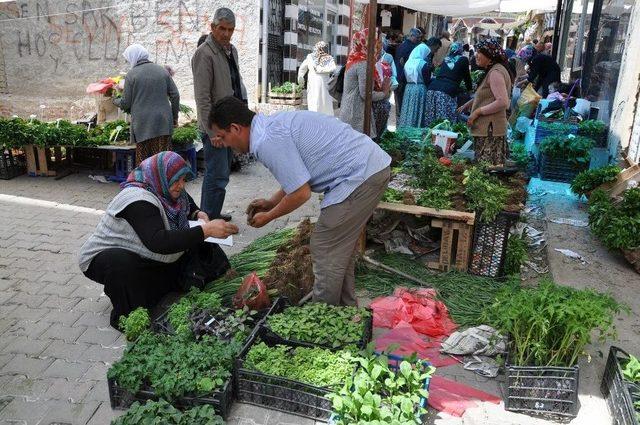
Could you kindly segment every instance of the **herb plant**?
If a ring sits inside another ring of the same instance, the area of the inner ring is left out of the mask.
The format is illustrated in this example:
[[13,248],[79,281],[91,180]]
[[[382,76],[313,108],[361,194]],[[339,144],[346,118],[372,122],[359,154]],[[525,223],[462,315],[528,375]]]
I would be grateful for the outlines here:
[[148,310],[142,307],[138,307],[127,316],[120,316],[119,321],[119,327],[124,333],[127,341],[133,341],[144,332],[150,329],[150,319]]
[[452,174],[452,170],[448,167],[439,162],[432,145],[424,148],[424,154],[415,171],[416,181],[415,179],[416,186],[422,189],[421,193],[418,197],[417,204],[422,206],[443,209],[452,208],[451,198],[457,192],[457,186]]
[[508,237],[507,248],[504,265],[504,271],[506,275],[510,275],[519,274],[522,266],[528,258],[527,241],[521,236],[512,234]]
[[497,178],[487,175],[479,166],[469,168],[464,172],[465,178],[463,182],[465,189],[465,196],[467,200],[467,206],[471,211],[481,212],[479,220],[487,222],[494,220],[499,213],[504,209],[508,198],[511,192],[499,182]]
[[640,188],[632,188],[624,191],[622,199],[619,203],[614,203],[605,192],[600,189],[596,189],[592,194],[589,200],[589,222],[591,229],[595,236],[599,238],[606,247],[610,249],[634,249],[640,247]]
[[607,126],[603,121],[599,120],[586,120],[579,123],[578,128],[578,132],[579,134],[593,139],[597,139],[603,135],[607,130]]
[[172,135],[172,143],[176,145],[189,145],[199,138],[197,128],[192,125],[186,125],[186,126],[175,128]]
[[527,170],[531,159],[529,154],[527,151],[524,143],[512,143],[509,147],[510,155],[511,158],[521,170]]
[[626,363],[623,369],[622,368],[623,377],[629,381],[635,383],[640,383],[640,361],[634,356],[630,355],[630,359]]
[[618,165],[608,165],[597,169],[586,170],[581,172],[576,176],[571,184],[571,190],[578,195],[586,195],[602,184],[616,180],[617,176],[622,170]]
[[357,344],[363,338],[365,323],[371,316],[371,312],[362,308],[334,306],[321,303],[312,303],[300,307],[294,306],[286,308],[283,312],[268,317],[267,324],[272,331],[283,338],[323,345],[337,347],[349,344]]
[[172,425],[223,425],[224,421],[221,417],[215,414],[214,408],[210,405],[205,405],[197,406],[182,412],[174,407],[166,401],[162,399],[158,401],[147,401],[143,404],[135,401],[125,414],[113,420],[110,425],[149,425],[153,424]]
[[280,345],[270,347],[263,342],[261,342],[252,346],[246,356],[245,367],[267,374],[295,380],[319,387],[336,389],[343,385],[354,372],[355,365],[348,351],[341,351],[333,352],[328,349],[321,348],[291,347]]
[[415,355],[400,362],[397,371],[393,370],[389,365],[389,358],[385,355],[376,356],[370,349],[354,359],[360,365],[354,376],[349,378],[341,389],[326,396],[331,400],[334,411],[337,417],[335,423],[339,425],[356,424],[396,424],[405,425],[422,423],[421,416],[426,413],[426,409],[421,404],[421,399],[428,398],[428,391],[424,388],[426,380],[432,376],[435,370],[432,366],[427,366],[415,357]]
[[295,92],[296,94],[301,93],[302,89],[299,85],[296,85],[290,82],[285,82],[283,85],[271,88],[271,92],[273,93],[282,94],[291,94]]
[[176,336],[153,334],[146,332],[139,336],[135,343],[128,346],[122,358],[111,366],[107,374],[108,378],[115,379],[118,385],[134,394],[148,385],[156,395],[171,401],[185,395],[206,395],[223,386],[230,377],[234,358],[241,349],[241,344],[235,341],[224,342],[205,335],[199,342],[185,340]]
[[558,135],[545,137],[540,144],[540,151],[551,158],[558,159],[563,159],[576,166],[585,165],[589,163],[590,159],[590,152],[594,145],[594,141],[584,136],[564,135]]
[[387,202],[398,203],[402,203],[402,202],[404,198],[404,192],[401,191],[393,188],[387,188],[384,193],[382,197],[382,201]]
[[601,340],[614,335],[614,315],[620,311],[621,307],[612,297],[589,290],[578,290],[557,285],[549,279],[545,279],[536,287],[515,290],[508,288],[498,294],[494,303],[487,308],[484,315],[485,322],[511,337],[511,363],[518,366],[556,366],[569,367],[575,365],[591,339],[592,332],[597,331]]
[[219,294],[211,292],[205,292],[201,291],[196,288],[192,288],[189,293],[184,296],[176,303],[171,306],[168,311],[168,321],[176,334],[182,337],[192,337],[190,314],[196,310],[201,310],[213,312],[219,310],[222,304],[221,298]]

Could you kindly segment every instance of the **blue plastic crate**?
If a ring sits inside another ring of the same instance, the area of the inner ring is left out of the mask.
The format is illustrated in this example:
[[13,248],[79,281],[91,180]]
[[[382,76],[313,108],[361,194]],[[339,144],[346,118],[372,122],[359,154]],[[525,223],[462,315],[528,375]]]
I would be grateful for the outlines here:
[[115,175],[107,177],[108,180],[118,182],[122,182],[126,180],[129,174],[135,167],[135,161],[136,149],[130,149],[126,150],[124,149],[116,149],[115,170]]

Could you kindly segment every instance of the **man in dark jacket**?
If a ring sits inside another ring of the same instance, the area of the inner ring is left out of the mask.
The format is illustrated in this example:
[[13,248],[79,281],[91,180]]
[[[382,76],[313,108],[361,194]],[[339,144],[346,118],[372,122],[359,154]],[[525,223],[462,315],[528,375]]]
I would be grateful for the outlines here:
[[404,41],[396,48],[396,54],[394,59],[396,67],[398,86],[395,91],[396,115],[399,118],[401,110],[403,97],[406,84],[406,80],[404,70],[404,66],[413,50],[422,40],[422,32],[416,28],[412,28]]
[[230,43],[235,27],[235,15],[229,8],[219,8],[215,12],[211,27],[211,32],[203,43],[197,49],[191,61],[199,127],[204,147],[206,168],[203,180],[200,208],[212,219],[219,218],[230,220],[230,216],[221,213],[226,193],[225,187],[228,183],[233,159],[233,152],[218,141],[206,123],[212,106],[216,101],[227,96],[233,96],[241,100],[246,100],[246,91],[242,82],[238,66],[238,54],[236,48]]

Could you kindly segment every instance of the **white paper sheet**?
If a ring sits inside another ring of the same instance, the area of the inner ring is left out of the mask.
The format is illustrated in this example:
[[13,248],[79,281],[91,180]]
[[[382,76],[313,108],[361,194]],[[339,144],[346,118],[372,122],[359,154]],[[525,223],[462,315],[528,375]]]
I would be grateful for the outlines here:
[[[229,246],[233,246],[233,240],[232,235],[231,235],[226,238],[222,239],[211,237],[205,239],[205,242],[214,243],[221,245]],[[192,228],[204,224],[204,222],[200,220],[196,221],[193,221],[189,220],[189,226]]]

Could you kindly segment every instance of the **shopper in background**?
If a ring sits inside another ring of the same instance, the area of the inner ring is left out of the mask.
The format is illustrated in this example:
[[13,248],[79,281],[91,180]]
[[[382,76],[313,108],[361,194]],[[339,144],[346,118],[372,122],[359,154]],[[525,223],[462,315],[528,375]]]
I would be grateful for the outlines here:
[[472,91],[472,82],[469,69],[469,62],[467,58],[463,56],[463,46],[459,43],[452,43],[448,54],[444,59],[442,64],[438,71],[436,76],[427,87],[425,121],[428,126],[437,119],[446,119],[452,122],[457,121],[457,97],[461,91],[461,83],[464,81],[467,91]]
[[398,127],[425,127],[427,124],[425,120],[426,114],[426,86],[431,78],[430,48],[425,44],[419,44],[412,52],[407,62],[404,67],[404,71],[407,84],[405,95],[403,99],[402,110],[398,123]]
[[514,77],[510,72],[505,53],[497,39],[489,38],[476,45],[477,50],[476,54],[478,65],[486,70],[486,75],[476,91],[475,98],[459,108],[458,112],[472,111],[467,122],[474,140],[475,161],[485,161],[495,165],[503,164],[508,154],[507,135],[507,117],[506,112],[509,107],[509,97]]
[[412,28],[404,41],[396,48],[395,62],[397,69],[397,74],[398,86],[394,93],[395,94],[396,112],[396,117],[399,119],[403,102],[403,98],[406,86],[406,80],[404,71],[404,67],[408,60],[413,50],[421,41],[423,33],[417,28]]
[[125,49],[123,55],[131,66],[131,70],[125,75],[124,90],[120,98],[114,98],[113,103],[124,111],[131,114],[130,142],[136,146],[136,164],[157,153],[166,150],[171,150],[171,136],[174,128],[178,123],[180,96],[177,88],[169,73],[165,68],[150,61],[148,52],[141,44],[132,44]]
[[[342,121],[351,125],[356,131],[363,132],[366,87],[367,69],[367,51],[368,29],[354,33],[346,67],[344,78],[344,85],[339,117]],[[391,90],[391,78],[382,78],[374,65],[373,74],[373,85],[372,102],[380,101],[389,97]],[[369,135],[372,139],[376,137],[375,119],[372,110],[371,115]],[[376,36],[376,45],[374,51],[376,58],[380,56],[382,45],[381,40]]]
[[334,59],[328,52],[328,46],[326,42],[320,40],[314,47],[312,53],[308,54],[298,70],[298,84],[304,87],[304,78],[308,73],[307,84],[307,98],[308,110],[334,116],[333,105],[333,99],[330,95],[328,89],[329,75],[337,68]]
[[450,33],[447,31],[443,31],[439,39],[441,43],[441,48],[433,54],[433,64],[434,68],[441,66],[443,62],[449,51],[450,47],[452,43],[450,39]]
[[238,66],[238,54],[236,48],[230,43],[235,27],[235,15],[229,8],[220,8],[215,11],[213,20],[211,24],[211,32],[197,49],[193,56],[191,61],[199,127],[204,148],[205,160],[206,167],[202,185],[201,204],[202,209],[213,219],[220,218],[231,221],[231,215],[222,214],[222,210],[233,159],[233,152],[215,139],[212,131],[207,128],[206,122],[212,105],[216,100],[231,95],[246,101],[246,92],[244,88]]
[[[381,53],[380,58],[376,64],[376,68],[378,77],[383,79],[380,83],[386,79],[390,79],[391,83],[390,87],[392,91],[397,87],[397,72],[393,58],[390,54],[386,52],[389,44],[388,40],[385,37],[382,42],[383,46]],[[379,139],[386,130],[391,106],[390,95],[384,99],[378,101],[372,102],[372,107],[375,119],[377,139]]]
[[540,53],[531,45],[526,45],[518,54],[519,58],[529,66],[527,81],[533,84],[536,91],[545,99],[549,93],[549,84],[561,82],[561,72],[560,67],[556,61],[551,56]]

